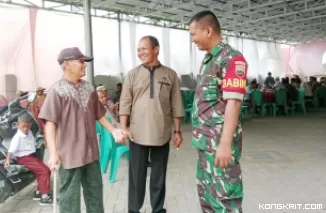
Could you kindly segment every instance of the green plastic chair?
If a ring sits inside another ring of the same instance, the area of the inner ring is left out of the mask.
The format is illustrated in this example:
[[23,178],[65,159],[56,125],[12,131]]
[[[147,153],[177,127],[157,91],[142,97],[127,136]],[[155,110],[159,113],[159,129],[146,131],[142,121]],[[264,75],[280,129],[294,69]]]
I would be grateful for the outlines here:
[[296,106],[300,106],[300,107],[302,110],[305,116],[306,114],[306,110],[305,101],[304,96],[305,98],[305,90],[304,88],[300,88],[299,90],[298,88],[298,93],[297,97],[298,97],[297,101],[293,101],[292,104],[292,116],[294,113],[294,109],[295,111]]
[[263,93],[261,91],[255,90],[257,91],[253,91],[252,94],[254,109],[258,108],[256,107],[260,108],[260,112],[261,116],[264,116],[266,113],[266,108],[269,107],[271,112],[271,107],[272,107],[271,103],[264,103],[263,100]]
[[195,93],[192,91],[187,91],[181,90],[182,99],[184,107],[185,114],[184,121],[186,124],[189,121],[191,121],[192,113],[192,107]]
[[[245,102],[242,102],[240,114],[239,121],[240,119],[240,123],[243,123],[245,119],[246,119],[250,120],[252,117],[253,112],[251,107],[249,103]],[[246,117],[244,116],[247,115]]]
[[326,107],[326,87],[322,86],[323,87],[319,87],[316,92],[318,106],[319,106],[323,105],[321,106]]
[[312,106],[313,106],[314,109],[318,109],[319,108],[319,104],[318,95],[317,96],[319,89],[318,87],[317,90],[313,97],[310,99],[305,99],[305,104],[307,107]]
[[122,144],[118,144],[116,143],[112,134],[99,124],[97,122],[97,128],[99,128],[100,136],[100,164],[102,173],[106,173],[108,168],[109,162],[111,161],[110,169],[109,180],[110,183],[114,183],[116,180],[116,175],[119,167],[119,163],[121,158],[124,154],[126,155],[126,159],[129,160],[129,147],[126,146]]
[[244,119],[244,115],[248,107],[243,105],[242,104],[239,116],[239,122],[242,124],[244,120],[243,117]]
[[100,164],[101,172],[104,173],[107,171],[108,163],[110,159],[110,148],[111,146],[107,140],[102,140],[104,128],[103,129],[102,125],[97,122],[96,123],[96,131],[99,138],[99,146]]
[[311,105],[315,108],[313,109],[317,109],[321,107],[321,105],[326,106],[326,87],[318,87],[316,90],[315,94],[312,99],[305,99],[305,102],[307,106]]
[[114,140],[113,136],[110,132],[105,129],[104,128],[103,135],[103,140],[107,140],[111,146],[110,154],[109,158],[111,161],[110,173],[109,177],[109,181],[110,183],[114,183],[116,180],[116,175],[119,167],[119,163],[121,158],[125,153],[126,155],[126,159],[129,160],[129,147],[126,146],[121,144],[116,144],[115,140]]
[[276,116],[276,112],[278,107],[282,107],[284,110],[285,115],[288,115],[287,102],[287,91],[284,89],[280,89],[275,91],[275,100],[273,104],[272,102],[273,112],[274,116]]

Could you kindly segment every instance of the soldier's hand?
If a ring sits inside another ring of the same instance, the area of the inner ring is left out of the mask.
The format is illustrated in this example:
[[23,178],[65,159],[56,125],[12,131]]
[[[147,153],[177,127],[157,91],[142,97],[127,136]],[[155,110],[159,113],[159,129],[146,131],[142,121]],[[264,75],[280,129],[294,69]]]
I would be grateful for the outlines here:
[[231,164],[232,158],[232,154],[231,145],[227,144],[220,143],[217,149],[214,163],[215,167],[220,168],[226,168]]

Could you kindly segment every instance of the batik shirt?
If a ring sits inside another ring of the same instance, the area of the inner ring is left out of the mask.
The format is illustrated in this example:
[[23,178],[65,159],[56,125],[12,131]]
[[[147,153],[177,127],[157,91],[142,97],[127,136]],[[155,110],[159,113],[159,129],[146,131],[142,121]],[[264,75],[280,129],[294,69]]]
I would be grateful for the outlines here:
[[[198,79],[193,106],[192,118],[193,132],[193,136],[192,143],[195,148],[204,149],[209,149],[215,146],[212,141],[219,141],[222,131],[224,120],[224,116],[226,105],[228,99],[236,99],[242,101],[244,97],[246,90],[247,63],[241,53],[230,46],[226,44],[220,43],[204,58]],[[240,122],[237,131],[237,132],[241,132]]]
[[56,140],[57,150],[60,157],[61,163],[64,169],[69,169],[81,167],[91,163],[99,159],[99,153],[96,130],[95,127],[95,121],[104,117],[106,113],[104,106],[99,102],[97,94],[94,87],[89,82],[82,80],[76,85],[64,79],[61,79],[52,86],[48,91],[47,96],[39,114],[39,118],[48,121],[55,123],[57,127]]

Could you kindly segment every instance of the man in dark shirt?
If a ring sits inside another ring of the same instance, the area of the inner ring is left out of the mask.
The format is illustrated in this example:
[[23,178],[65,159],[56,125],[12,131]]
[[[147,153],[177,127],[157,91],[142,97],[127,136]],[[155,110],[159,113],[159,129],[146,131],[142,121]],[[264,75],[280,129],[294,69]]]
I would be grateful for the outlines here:
[[272,73],[270,72],[268,72],[268,75],[265,80],[264,83],[266,86],[273,86],[275,83],[274,77],[272,77]]

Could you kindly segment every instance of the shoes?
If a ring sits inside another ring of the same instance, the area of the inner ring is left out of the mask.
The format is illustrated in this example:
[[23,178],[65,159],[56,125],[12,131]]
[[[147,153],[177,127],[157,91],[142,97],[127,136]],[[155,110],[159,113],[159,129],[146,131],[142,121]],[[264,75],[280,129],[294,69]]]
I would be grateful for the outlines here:
[[[52,195],[50,195],[44,198],[41,197],[40,201],[40,205],[43,206],[53,205],[53,199]],[[59,202],[58,198],[56,202],[58,203]]]
[[41,201],[41,194],[40,193],[35,191],[34,193],[33,200],[39,201],[40,199]]
[[[33,200],[37,201],[41,200],[42,195],[37,191],[34,192]],[[52,195],[50,192],[49,195]]]

